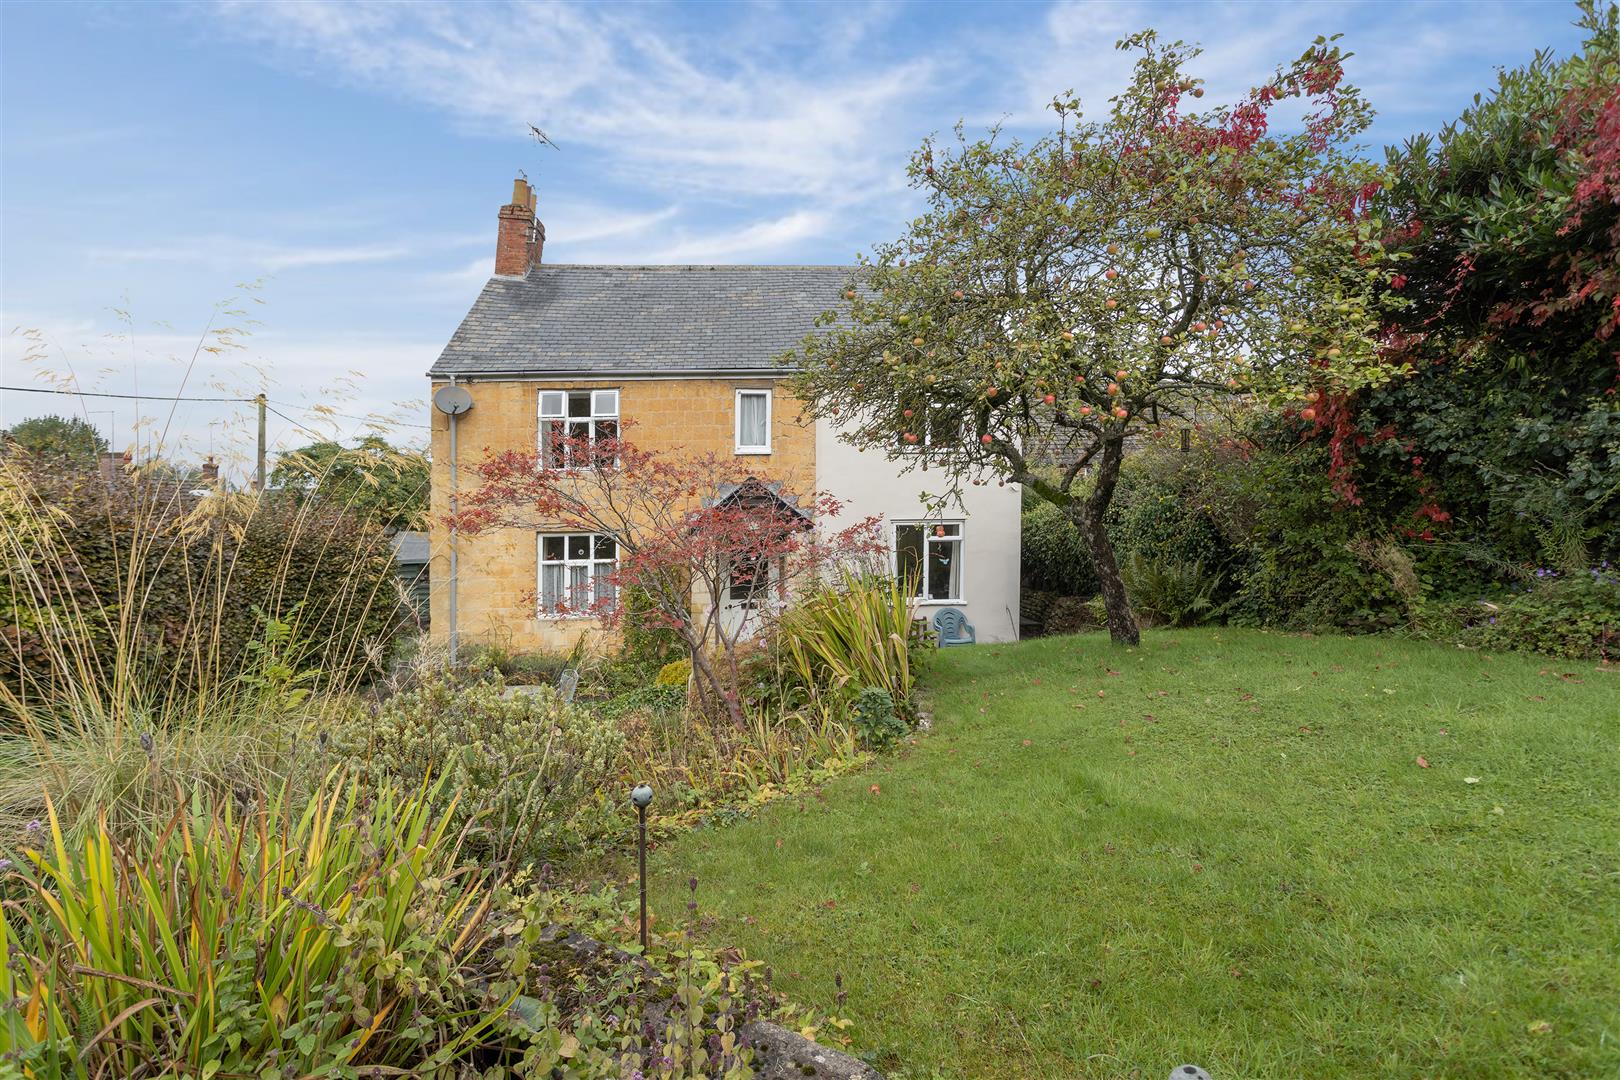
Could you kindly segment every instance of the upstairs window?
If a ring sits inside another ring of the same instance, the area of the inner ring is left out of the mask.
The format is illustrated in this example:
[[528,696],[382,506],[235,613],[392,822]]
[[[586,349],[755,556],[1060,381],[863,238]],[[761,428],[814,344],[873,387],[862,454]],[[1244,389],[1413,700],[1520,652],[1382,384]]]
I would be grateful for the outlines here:
[[616,461],[587,460],[586,449],[604,441],[616,441],[619,436],[619,390],[542,390],[539,395],[540,449],[543,464],[555,468],[573,468],[591,465],[614,465]]
[[605,534],[554,534],[539,535],[539,612],[542,618],[584,615],[613,603],[616,598],[612,577],[617,561],[616,538]]
[[738,389],[736,393],[735,428],[735,452],[739,454],[769,454],[771,450],[771,425],[772,395],[770,389]]
[[958,522],[903,522],[895,524],[895,567],[897,578],[920,602],[961,602],[963,526]]
[[903,395],[900,399],[895,420],[899,434],[895,437],[901,451],[915,452],[942,451],[961,444],[966,424],[962,413],[947,406],[934,405],[918,395]]

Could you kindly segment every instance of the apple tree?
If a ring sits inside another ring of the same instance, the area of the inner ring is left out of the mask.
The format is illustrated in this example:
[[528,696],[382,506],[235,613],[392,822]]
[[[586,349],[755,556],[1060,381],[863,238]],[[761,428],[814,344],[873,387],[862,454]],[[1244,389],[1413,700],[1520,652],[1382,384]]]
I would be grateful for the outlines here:
[[[1114,641],[1135,644],[1140,635],[1103,521],[1130,441],[1145,430],[1230,395],[1313,416],[1312,399],[1327,387],[1367,385],[1390,376],[1376,341],[1391,268],[1380,241],[1386,230],[1369,209],[1380,176],[1352,144],[1372,115],[1361,95],[1343,80],[1343,53],[1327,38],[1231,104],[1200,109],[1204,86],[1185,71],[1198,50],[1141,32],[1118,45],[1137,54],[1133,78],[1101,120],[1086,121],[1073,94],[1054,100],[1055,130],[1027,145],[994,129],[981,138],[928,139],[912,158],[908,174],[926,205],[903,236],[865,255],[839,306],[789,360],[800,368],[796,387],[815,415],[838,419],[844,440],[948,477],[940,499],[959,498],[964,484],[1017,482],[1062,509],[1092,551]],[[1271,122],[1279,106],[1291,110],[1288,124]]]

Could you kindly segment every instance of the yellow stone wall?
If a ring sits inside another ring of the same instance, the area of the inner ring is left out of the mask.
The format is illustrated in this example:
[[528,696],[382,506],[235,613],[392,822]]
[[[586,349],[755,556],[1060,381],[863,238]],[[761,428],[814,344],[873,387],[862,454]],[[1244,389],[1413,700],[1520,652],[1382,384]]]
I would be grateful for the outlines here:
[[[464,493],[477,485],[476,466],[486,453],[510,450],[534,451],[538,444],[538,393],[543,389],[619,389],[625,440],[645,449],[734,453],[736,389],[772,387],[772,454],[739,456],[757,477],[782,481],[792,491],[806,494],[815,488],[815,435],[812,421],[801,417],[800,404],[780,379],[758,378],[555,381],[477,381],[463,384],[473,396],[473,409],[458,419],[459,484]],[[463,643],[488,642],[516,650],[565,651],[582,631],[597,629],[590,619],[540,619],[536,613],[538,556],[535,530],[501,529],[474,537],[458,537],[460,639]],[[449,532],[440,522],[450,505],[448,417],[432,409],[431,633],[436,642],[447,640],[449,620]]]

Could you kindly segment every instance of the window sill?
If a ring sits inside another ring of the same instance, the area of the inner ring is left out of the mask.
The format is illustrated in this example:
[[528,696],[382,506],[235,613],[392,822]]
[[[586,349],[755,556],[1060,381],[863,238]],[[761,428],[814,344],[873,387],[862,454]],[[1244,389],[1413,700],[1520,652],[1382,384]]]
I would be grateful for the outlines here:
[[960,598],[952,599],[926,599],[914,598],[913,601],[918,607],[929,606],[940,606],[961,605],[966,602]]
[[773,452],[768,448],[748,448],[738,447],[733,451],[737,455],[767,456]]

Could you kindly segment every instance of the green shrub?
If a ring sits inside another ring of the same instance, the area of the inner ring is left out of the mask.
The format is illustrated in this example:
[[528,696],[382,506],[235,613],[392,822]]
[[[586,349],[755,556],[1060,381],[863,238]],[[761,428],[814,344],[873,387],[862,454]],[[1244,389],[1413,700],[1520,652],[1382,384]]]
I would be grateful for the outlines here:
[[1043,500],[1032,503],[1022,514],[1021,567],[1022,581],[1027,588],[1069,596],[1088,596],[1096,593],[1097,583],[1090,552],[1077,528],[1057,506]]
[[668,662],[661,667],[654,681],[654,685],[661,687],[675,686],[684,688],[690,682],[692,674],[692,661],[686,657]]
[[610,784],[616,777],[624,739],[614,722],[578,704],[565,703],[549,685],[508,694],[500,675],[468,679],[443,673],[387,700],[371,714],[351,722],[338,736],[338,748],[367,776],[410,786],[441,776],[462,795],[455,812],[456,827],[467,826],[469,844],[485,856],[540,861],[597,839],[612,820]]
[[1122,573],[1132,607],[1155,624],[1182,627],[1207,622],[1219,614],[1214,598],[1221,585],[1221,574],[1208,572],[1200,561],[1187,562],[1135,551],[1122,566]]
[[1223,567],[1233,558],[1233,550],[1217,523],[1218,508],[1213,500],[1208,470],[1216,464],[1208,459],[1145,449],[1122,468],[1120,487],[1107,516],[1109,534],[1122,567],[1136,553],[1155,561],[1184,564],[1199,563],[1214,570]]
[[630,585],[623,591],[624,617],[621,621],[620,656],[622,660],[642,668],[661,666],[682,652],[685,646],[679,632],[655,615],[653,603],[643,589]]
[[865,745],[876,750],[886,750],[893,746],[909,732],[907,722],[897,715],[893,698],[886,689],[867,685],[856,695],[850,709],[851,722]]
[[1226,615],[1233,623],[1305,630],[1332,627],[1363,631],[1393,628],[1408,623],[1410,603],[1396,588],[1389,574],[1355,552],[1372,536],[1378,544],[1389,535],[1389,525],[1362,507],[1346,506],[1328,481],[1326,448],[1287,442],[1287,436],[1261,432],[1237,449],[1194,455],[1191,483],[1232,556],[1226,564],[1204,563],[1222,569],[1227,575]]
[[1465,635],[1465,640],[1482,647],[1531,651],[1575,659],[1613,658],[1620,653],[1620,574],[1605,564],[1597,569],[1563,574],[1541,570],[1542,578],[1526,592],[1511,597]]

